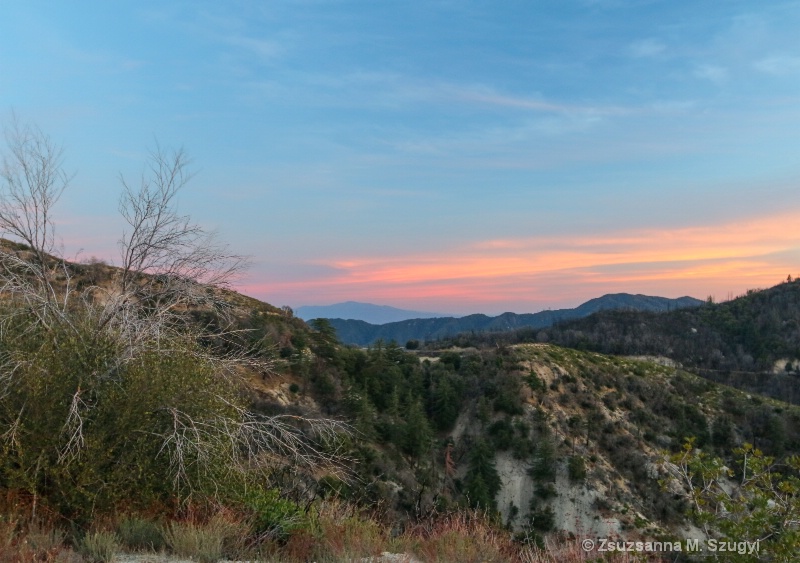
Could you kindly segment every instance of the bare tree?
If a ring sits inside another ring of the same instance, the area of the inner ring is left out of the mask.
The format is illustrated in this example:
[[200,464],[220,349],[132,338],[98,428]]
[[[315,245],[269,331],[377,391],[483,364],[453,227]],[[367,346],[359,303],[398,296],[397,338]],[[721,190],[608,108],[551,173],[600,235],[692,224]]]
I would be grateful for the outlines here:
[[[188,170],[189,160],[182,150],[168,151],[158,145],[149,155],[145,170],[136,189],[121,176],[123,189],[119,204],[119,212],[128,225],[119,242],[121,261],[118,283],[110,288],[95,288],[96,293],[103,294],[102,299],[95,299],[95,306],[102,306],[100,326],[117,331],[127,344],[126,357],[133,357],[142,347],[158,345],[167,337],[181,335],[196,338],[201,327],[186,322],[186,308],[204,308],[224,316],[229,304],[220,290],[227,288],[234,277],[247,266],[246,258],[230,252],[227,246],[219,242],[215,234],[192,222],[189,216],[180,214],[176,208],[178,194],[192,176]],[[242,353],[213,358],[221,366],[235,365],[246,361],[252,364],[255,358],[240,349]],[[229,337],[228,327],[217,328],[216,338]],[[261,371],[270,372],[271,366],[262,362]]]
[[45,264],[45,253],[52,253],[54,246],[54,229],[52,219],[52,210],[69,182],[70,178],[63,170],[63,150],[39,129],[31,125],[23,125],[14,117],[11,127],[5,130],[5,137],[10,153],[3,158],[2,178],[4,182],[3,196],[0,200],[0,228],[7,233],[18,238],[28,245],[40,264]]
[[[14,116],[11,125],[4,131],[9,153],[3,156],[0,192],[0,231],[20,241],[27,247],[24,252],[5,246],[0,247],[0,291],[22,298],[41,323],[47,323],[50,313],[63,311],[69,286],[69,273],[63,261],[54,256],[55,243],[52,211],[71,178],[63,171],[63,150],[37,127],[23,124]],[[58,292],[53,284],[57,272],[63,274],[65,291]]]
[[[182,301],[194,297],[193,293],[186,293],[186,284],[204,284],[219,287],[228,285],[232,277],[247,264],[243,257],[230,253],[227,247],[218,243],[214,234],[191,222],[190,218],[179,214],[175,207],[177,194],[192,176],[187,170],[189,161],[182,150],[170,153],[158,146],[149,155],[147,171],[142,177],[139,189],[134,189],[121,177],[124,190],[120,200],[119,211],[129,225],[120,242],[122,257],[122,291],[145,292],[149,295],[165,295]],[[132,288],[136,284],[144,284],[144,287]],[[150,274],[146,282],[143,274]]]

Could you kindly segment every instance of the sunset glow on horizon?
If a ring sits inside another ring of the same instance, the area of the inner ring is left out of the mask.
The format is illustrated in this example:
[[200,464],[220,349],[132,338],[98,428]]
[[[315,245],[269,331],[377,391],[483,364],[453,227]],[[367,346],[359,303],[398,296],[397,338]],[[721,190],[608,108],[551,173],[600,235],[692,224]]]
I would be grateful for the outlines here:
[[605,293],[648,293],[671,297],[689,296],[722,300],[742,293],[746,290],[774,285],[793,273],[792,262],[800,259],[800,245],[793,227],[800,224],[800,211],[735,223],[661,231],[655,230],[621,231],[606,237],[552,238],[486,241],[440,254],[428,253],[388,258],[351,258],[321,262],[331,273],[313,280],[242,285],[239,290],[251,294],[324,292],[331,301],[352,299],[354,294],[367,301],[396,304],[412,308],[436,306],[456,312],[500,311],[497,306],[517,302],[516,312],[532,312],[536,304],[559,303],[563,306],[572,306]]

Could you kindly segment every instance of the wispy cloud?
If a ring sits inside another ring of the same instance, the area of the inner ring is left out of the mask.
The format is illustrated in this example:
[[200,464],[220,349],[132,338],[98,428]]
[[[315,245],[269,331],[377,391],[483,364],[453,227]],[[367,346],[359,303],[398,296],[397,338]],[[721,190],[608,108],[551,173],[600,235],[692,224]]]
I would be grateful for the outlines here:
[[728,79],[729,73],[728,69],[722,66],[710,64],[701,64],[696,66],[693,73],[696,77],[719,84],[724,82]]
[[[642,111],[639,107],[618,105],[571,102],[550,98],[535,92],[525,94],[503,90],[487,83],[465,83],[427,78],[394,72],[360,71],[333,74],[315,72],[289,71],[286,77],[292,85],[291,93],[287,89],[275,90],[275,81],[252,81],[248,86],[262,93],[272,93],[277,96],[293,95],[315,106],[337,106],[399,108],[425,105],[438,106],[466,106],[507,109],[532,114],[602,116],[626,115]],[[274,49],[279,52],[280,46]]]
[[774,55],[757,61],[753,66],[758,70],[762,72],[774,75],[786,75],[800,73],[800,57],[783,55]]
[[634,58],[649,58],[656,57],[662,54],[666,51],[666,45],[658,39],[652,38],[642,40],[632,43],[629,47],[629,51]]
[[632,113],[633,109],[620,106],[613,106],[586,104],[573,104],[547,100],[542,98],[528,97],[501,93],[488,88],[462,87],[456,87],[450,85],[446,88],[452,92],[452,98],[475,103],[514,108],[552,113],[559,113],[601,115],[620,115]]
[[244,49],[264,60],[272,60],[276,59],[284,53],[284,46],[277,41],[250,37],[243,35],[230,35],[224,37],[224,41],[231,45]]

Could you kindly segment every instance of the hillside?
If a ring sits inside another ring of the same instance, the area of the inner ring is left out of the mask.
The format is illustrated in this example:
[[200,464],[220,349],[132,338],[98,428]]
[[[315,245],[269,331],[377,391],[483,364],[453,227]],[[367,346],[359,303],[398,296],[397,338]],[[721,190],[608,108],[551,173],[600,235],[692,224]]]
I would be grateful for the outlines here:
[[544,341],[574,348],[628,356],[658,356],[667,357],[710,379],[750,391],[769,395],[798,404],[800,400],[800,282],[791,280],[764,290],[753,290],[733,300],[719,304],[707,303],[701,307],[683,309],[659,314],[633,311],[603,311],[586,318],[564,322],[540,331],[521,331],[512,337],[511,341]]
[[800,452],[800,409],[772,400],[756,397],[710,382],[679,369],[648,361],[614,357],[542,344],[521,344],[505,347],[427,350],[418,358],[394,346],[379,346],[366,351],[341,349],[343,356],[323,373],[315,373],[307,383],[318,404],[326,404],[325,411],[349,416],[365,439],[354,450],[365,487],[336,485],[337,494],[364,502],[381,502],[392,509],[395,522],[417,515],[469,505],[497,509],[503,522],[524,536],[537,537],[560,531],[586,537],[615,535],[624,538],[704,537],[685,517],[691,497],[669,461],[669,454],[679,454],[687,437],[706,452],[722,456],[732,468],[737,464],[731,450],[746,441],[779,458]]
[[664,311],[701,305],[702,301],[689,297],[674,299],[622,293],[607,295],[590,300],[576,308],[568,309],[549,310],[531,314],[505,313],[495,317],[477,314],[457,318],[447,317],[427,319],[414,319],[377,325],[361,321],[336,318],[329,319],[339,338],[343,343],[361,346],[369,345],[379,340],[405,343],[410,340],[429,341],[450,337],[460,333],[500,332],[522,328],[543,328],[566,320],[585,317],[598,311],[612,309],[652,311]]

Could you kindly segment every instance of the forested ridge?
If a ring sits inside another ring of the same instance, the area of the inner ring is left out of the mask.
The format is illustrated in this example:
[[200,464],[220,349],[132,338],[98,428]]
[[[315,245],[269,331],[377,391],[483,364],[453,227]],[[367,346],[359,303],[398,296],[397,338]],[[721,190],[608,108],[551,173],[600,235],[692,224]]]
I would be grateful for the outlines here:
[[683,309],[660,314],[630,311],[602,311],[588,318],[562,323],[545,331],[542,336],[552,342],[572,347],[596,350],[605,353],[629,355],[664,355],[690,366],[718,370],[757,371],[771,371],[776,361],[783,359],[793,363],[785,370],[792,373],[798,366],[794,363],[800,360],[800,281],[788,281],[764,290],[751,290],[745,295],[724,303],[707,303],[697,308]]
[[790,278],[769,289],[750,290],[740,297],[721,303],[707,301],[700,306],[657,312],[623,309],[598,311],[586,317],[559,322],[550,327],[521,329],[491,334],[463,333],[455,337],[444,339],[435,345],[482,346],[501,343],[543,342],[578,349],[623,356],[650,356],[667,358],[711,380],[795,403],[800,402],[800,389],[797,383],[800,370],[800,282]]
[[520,314],[508,312],[495,316],[476,314],[459,317],[417,318],[377,325],[358,320],[329,319],[342,343],[364,346],[373,344],[379,340],[404,343],[410,340],[425,341],[429,342],[452,337],[460,333],[479,333],[501,332],[523,328],[543,328],[570,319],[581,318],[598,311],[609,309],[657,311],[664,311],[700,305],[702,301],[689,297],[673,299],[659,297],[621,293],[606,295],[592,299],[575,308],[547,310],[536,313],[526,313]]

